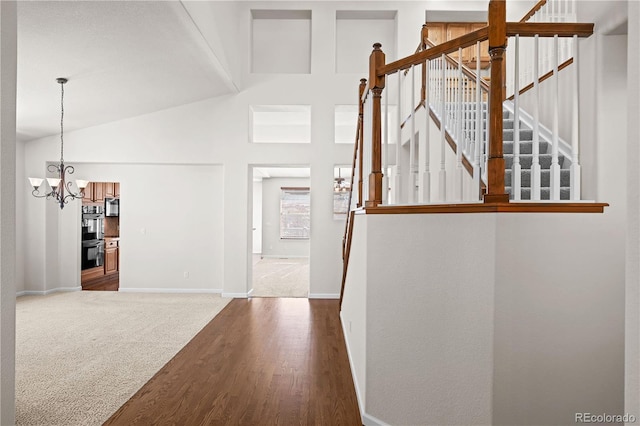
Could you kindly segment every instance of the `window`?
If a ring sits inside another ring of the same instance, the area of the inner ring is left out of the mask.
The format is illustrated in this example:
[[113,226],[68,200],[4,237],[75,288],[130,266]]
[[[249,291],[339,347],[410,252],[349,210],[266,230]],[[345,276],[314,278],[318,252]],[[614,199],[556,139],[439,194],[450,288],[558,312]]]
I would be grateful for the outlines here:
[[310,192],[309,188],[287,188],[283,187],[281,190],[280,215],[280,239],[309,239],[310,233]]

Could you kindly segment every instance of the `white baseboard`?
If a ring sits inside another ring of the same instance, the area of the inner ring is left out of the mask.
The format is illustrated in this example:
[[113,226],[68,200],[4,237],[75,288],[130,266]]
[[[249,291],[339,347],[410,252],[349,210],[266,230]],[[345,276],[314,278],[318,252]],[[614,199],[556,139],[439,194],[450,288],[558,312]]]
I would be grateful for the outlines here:
[[364,408],[363,404],[360,390],[358,382],[356,378],[355,371],[355,367],[353,363],[352,357],[349,344],[347,331],[342,313],[340,311],[340,317],[345,343],[346,348],[351,371],[357,399],[360,412],[362,417],[364,417]]
[[286,259],[302,259],[309,258],[309,256],[293,255],[261,255],[261,258],[267,258]]
[[61,292],[69,292],[80,291],[83,289],[80,287],[62,287],[58,288],[41,291],[37,291],[29,290],[21,291],[16,293],[16,297],[32,295],[38,295],[42,296],[47,295],[54,293]]
[[379,419],[366,413],[362,413],[362,421],[364,426],[391,426]]
[[254,291],[253,287],[247,294],[247,297],[252,297],[252,295]]
[[178,288],[126,288],[120,287],[118,291],[126,293],[156,293],[187,294],[221,294],[223,290],[219,289],[200,289]]
[[313,293],[309,293],[308,298],[311,299],[339,299],[340,295],[338,293],[332,294]]

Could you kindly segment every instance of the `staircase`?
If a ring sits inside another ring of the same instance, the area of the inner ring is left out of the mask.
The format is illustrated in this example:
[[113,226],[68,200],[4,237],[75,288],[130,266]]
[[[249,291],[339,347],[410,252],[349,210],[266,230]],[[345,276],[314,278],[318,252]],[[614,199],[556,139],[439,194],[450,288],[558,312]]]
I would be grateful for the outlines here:
[[[531,167],[533,159],[532,151],[533,147],[533,130],[520,119],[520,140],[519,144],[520,150],[521,180],[521,200],[531,200]],[[503,112],[503,151],[505,162],[505,189],[510,195],[510,199],[513,199],[512,186],[512,171],[514,156],[514,115],[505,108]],[[541,134],[539,140],[539,162],[541,170],[541,200],[550,200],[550,170],[552,158],[552,148],[551,141],[545,140]],[[560,200],[568,200],[570,196],[570,160],[559,153],[558,160],[561,169],[560,174]]]

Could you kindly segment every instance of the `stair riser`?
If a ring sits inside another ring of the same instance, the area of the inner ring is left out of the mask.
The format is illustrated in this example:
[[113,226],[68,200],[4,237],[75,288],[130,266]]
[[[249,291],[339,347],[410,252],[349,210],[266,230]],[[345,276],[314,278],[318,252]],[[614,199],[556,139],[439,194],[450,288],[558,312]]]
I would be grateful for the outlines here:
[[[532,154],[533,148],[533,142],[529,141],[521,141],[519,147],[520,145],[520,154]],[[513,141],[508,141],[503,144],[503,154],[513,154]],[[547,154],[548,152],[549,145],[543,142],[539,144],[539,154]]]
[[[560,187],[569,187],[570,183],[570,170],[560,170]],[[531,187],[531,174],[530,170],[522,170],[521,177],[521,187]],[[541,170],[541,187],[550,187],[550,170]],[[512,170],[505,170],[505,186],[512,186]]]
[[[521,200],[531,200],[531,192],[530,188],[521,188]],[[569,188],[561,188],[560,193],[560,200],[570,200],[570,192]],[[541,192],[540,196],[541,200],[550,200],[550,190],[547,188],[541,188]],[[511,188],[505,188],[510,195],[510,199],[513,199],[513,196],[511,194]]]
[[[520,161],[521,169],[530,169],[533,162],[533,156],[530,154],[520,154]],[[543,154],[539,156],[539,162],[541,169],[549,169],[551,165],[552,161],[552,156],[549,154]],[[505,164],[505,169],[512,169],[514,162],[514,156],[511,154],[504,154]],[[558,158],[558,162],[562,169],[564,164],[564,156],[560,155]]]

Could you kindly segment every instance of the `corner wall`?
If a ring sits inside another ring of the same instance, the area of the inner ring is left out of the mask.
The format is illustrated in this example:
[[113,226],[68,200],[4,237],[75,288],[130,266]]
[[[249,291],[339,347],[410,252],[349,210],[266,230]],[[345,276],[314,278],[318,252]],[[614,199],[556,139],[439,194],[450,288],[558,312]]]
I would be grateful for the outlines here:
[[640,158],[639,142],[640,138],[640,53],[637,48],[640,43],[640,3],[635,1],[628,1],[628,59],[627,68],[628,72],[627,105],[628,116],[627,155],[627,180],[628,184],[627,199],[626,255],[626,303],[625,308],[626,320],[625,365],[626,370],[625,395],[625,412],[634,414],[640,419],[640,175],[638,165]]
[[17,21],[16,2],[0,2],[0,425],[15,425],[15,305],[16,283],[16,174],[16,82],[17,60]]
[[[482,424],[513,425],[574,424],[576,413],[624,414],[624,261],[618,254],[617,240],[609,237],[609,224],[606,214],[445,214],[356,216],[354,236],[366,242],[366,255],[353,251],[341,315],[347,343],[365,417],[375,419],[377,424]],[[366,381],[359,376],[364,368]]]

